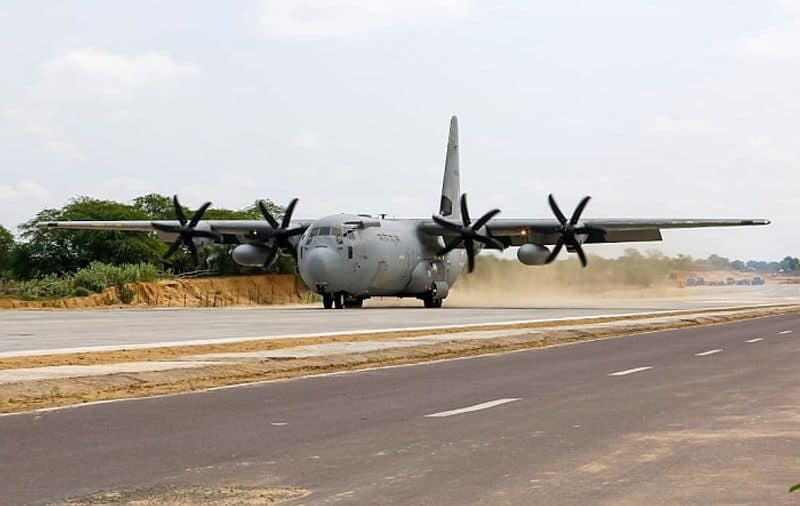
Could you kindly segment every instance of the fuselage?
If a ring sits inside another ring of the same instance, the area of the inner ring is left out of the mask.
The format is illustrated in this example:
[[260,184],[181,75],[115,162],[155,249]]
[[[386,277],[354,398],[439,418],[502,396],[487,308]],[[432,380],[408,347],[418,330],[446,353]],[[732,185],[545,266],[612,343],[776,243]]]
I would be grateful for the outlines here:
[[441,239],[420,232],[416,221],[387,219],[366,216],[341,214],[326,217],[315,221],[300,238],[297,245],[299,273],[306,284],[314,291],[324,294],[343,293],[355,298],[366,298],[377,296],[421,297],[432,290],[434,285],[452,287],[459,275],[466,260],[464,250],[458,249],[443,257],[436,256],[443,245]]

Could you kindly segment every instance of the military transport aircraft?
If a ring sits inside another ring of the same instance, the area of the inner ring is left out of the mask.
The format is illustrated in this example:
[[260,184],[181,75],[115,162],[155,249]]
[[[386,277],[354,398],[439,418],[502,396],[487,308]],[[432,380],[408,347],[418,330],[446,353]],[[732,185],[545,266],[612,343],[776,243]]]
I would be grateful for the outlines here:
[[466,264],[470,273],[474,268],[476,255],[484,248],[499,250],[515,246],[520,263],[533,266],[551,263],[563,248],[577,254],[584,268],[588,262],[582,244],[657,241],[662,240],[661,229],[766,225],[770,221],[762,219],[661,219],[614,219],[580,220],[590,197],[583,198],[569,218],[561,211],[552,195],[547,199],[556,219],[495,219],[500,210],[494,209],[473,220],[469,212],[466,195],[460,193],[458,127],[456,116],[451,119],[439,213],[430,219],[392,219],[361,214],[338,214],[314,220],[292,220],[297,198],[291,201],[280,221],[270,213],[262,200],[258,203],[265,220],[201,220],[211,203],[205,203],[188,220],[176,196],[173,203],[178,221],[68,221],[44,222],[39,226],[56,228],[154,232],[160,239],[172,243],[165,257],[184,246],[197,261],[198,249],[213,243],[233,244],[232,257],[239,265],[269,267],[281,252],[294,255],[300,276],[309,287],[322,296],[324,308],[361,307],[365,299],[377,296],[413,297],[421,299],[426,307],[440,307]]

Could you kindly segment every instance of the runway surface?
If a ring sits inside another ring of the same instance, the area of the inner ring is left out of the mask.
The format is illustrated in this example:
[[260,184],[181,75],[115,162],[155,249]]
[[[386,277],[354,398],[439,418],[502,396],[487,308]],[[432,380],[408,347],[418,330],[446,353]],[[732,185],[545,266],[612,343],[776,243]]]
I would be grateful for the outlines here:
[[360,310],[326,311],[316,307],[288,308],[157,309],[151,310],[33,311],[0,311],[0,354],[99,347],[117,347],[202,340],[284,336],[298,334],[454,325],[623,314],[682,309],[694,309],[777,302],[800,301],[800,285],[793,286],[743,287],[721,288],[705,294],[687,289],[687,297],[679,299],[631,299],[616,301],[572,302],[568,304],[540,304],[530,307],[495,308],[463,307],[447,307],[437,310],[426,310],[420,307],[370,307]]
[[654,333],[501,355],[294,380],[162,398],[136,400],[0,418],[0,495],[7,504],[51,501],[111,489],[204,483],[208,485],[295,486],[311,490],[311,495],[290,504],[716,504],[796,504],[796,498],[785,493],[790,484],[800,480],[800,385],[796,379],[800,354],[800,316],[788,315],[736,323]]

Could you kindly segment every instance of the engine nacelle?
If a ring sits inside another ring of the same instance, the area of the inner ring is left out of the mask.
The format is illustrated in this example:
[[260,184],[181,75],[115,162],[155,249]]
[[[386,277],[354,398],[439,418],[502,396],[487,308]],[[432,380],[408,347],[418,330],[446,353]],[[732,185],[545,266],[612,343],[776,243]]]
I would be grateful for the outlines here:
[[532,243],[527,243],[522,245],[518,248],[517,255],[520,262],[526,265],[544,265],[551,251],[546,247]]
[[263,267],[268,257],[271,252],[270,248],[265,246],[252,244],[241,244],[232,249],[231,256],[236,263],[242,266],[249,267]]

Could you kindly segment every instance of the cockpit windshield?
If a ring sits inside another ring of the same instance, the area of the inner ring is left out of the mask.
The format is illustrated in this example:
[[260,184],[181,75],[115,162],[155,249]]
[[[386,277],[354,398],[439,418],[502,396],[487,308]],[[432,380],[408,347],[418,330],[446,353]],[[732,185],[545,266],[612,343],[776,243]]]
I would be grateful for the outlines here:
[[339,238],[343,237],[343,232],[341,227],[333,226],[334,227],[326,226],[318,226],[310,229],[309,234],[309,238],[320,236],[331,236]]

